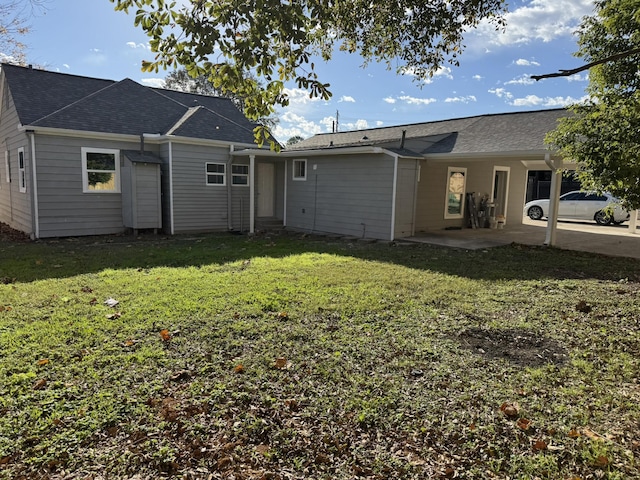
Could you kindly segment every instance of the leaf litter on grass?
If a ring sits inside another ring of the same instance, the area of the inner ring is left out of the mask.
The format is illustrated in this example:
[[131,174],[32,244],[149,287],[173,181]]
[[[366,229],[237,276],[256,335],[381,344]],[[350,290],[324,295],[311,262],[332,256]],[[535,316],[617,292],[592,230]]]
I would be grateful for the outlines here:
[[[638,417],[638,359],[638,325],[631,309],[612,301],[611,290],[620,288],[617,280],[561,279],[546,281],[543,267],[530,280],[487,280],[461,276],[461,264],[478,260],[473,254],[422,247],[411,249],[409,260],[390,247],[298,242],[286,238],[268,249],[288,248],[286,258],[264,258],[257,238],[247,243],[225,237],[225,249],[214,249],[206,238],[187,252],[193,258],[252,247],[233,268],[215,261],[200,268],[112,269],[104,274],[18,285],[22,296],[11,293],[11,304],[20,308],[3,314],[0,333],[2,410],[0,440],[0,477],[85,478],[93,474],[116,478],[173,476],[177,478],[421,478],[633,478],[638,472],[634,425]],[[127,322],[106,322],[85,302],[52,302],[48,288],[73,300],[73,290],[89,283],[96,298],[128,298]],[[527,261],[527,249],[483,254],[483,270],[494,268],[505,276],[505,258],[515,266]],[[581,258],[559,252],[536,252],[537,261],[555,266]],[[547,300],[529,303],[529,292],[548,283]],[[167,325],[179,333],[168,346],[156,324]],[[506,415],[499,409],[505,402],[518,406],[514,415]],[[590,312],[574,309],[581,298],[589,298]],[[45,298],[40,304],[54,313],[30,305],[28,298]],[[38,359],[74,359],[37,366]],[[312,247],[332,253],[291,252]],[[32,390],[38,379],[47,381],[46,388]],[[589,431],[603,432],[601,439],[585,434]],[[89,352],[75,358],[69,351]],[[633,279],[624,289],[636,289]]]

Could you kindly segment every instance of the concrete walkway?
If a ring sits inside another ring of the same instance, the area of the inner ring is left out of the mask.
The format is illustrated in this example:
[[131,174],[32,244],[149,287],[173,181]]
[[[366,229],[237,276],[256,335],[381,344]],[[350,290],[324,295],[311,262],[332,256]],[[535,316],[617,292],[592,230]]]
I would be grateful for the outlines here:
[[[640,228],[635,235],[630,232],[627,222],[620,226],[600,226],[594,223],[581,222],[559,221],[556,237],[556,248],[596,253],[613,256],[619,256],[640,259]],[[525,218],[522,225],[507,225],[502,229],[480,229],[442,230],[419,233],[414,237],[404,240],[465,249],[482,249],[514,243],[530,245],[544,245],[547,221],[535,221]]]

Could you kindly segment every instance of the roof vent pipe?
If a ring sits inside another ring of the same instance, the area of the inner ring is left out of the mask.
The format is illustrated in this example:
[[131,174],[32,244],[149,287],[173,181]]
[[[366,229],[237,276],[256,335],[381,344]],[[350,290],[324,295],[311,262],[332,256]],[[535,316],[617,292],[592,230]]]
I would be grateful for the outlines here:
[[402,134],[400,146],[400,149],[403,149],[404,147],[406,135],[406,130],[402,130]]

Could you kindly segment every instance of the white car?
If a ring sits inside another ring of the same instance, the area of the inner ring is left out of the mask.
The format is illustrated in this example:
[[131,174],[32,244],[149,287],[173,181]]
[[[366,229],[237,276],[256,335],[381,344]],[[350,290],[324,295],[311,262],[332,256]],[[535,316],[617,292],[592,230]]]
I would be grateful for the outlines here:
[[[572,191],[559,196],[558,218],[562,219],[585,220],[593,220],[600,225],[608,225],[612,223],[620,224],[629,219],[630,215],[629,212],[621,208],[618,200],[614,197],[607,193],[600,195],[593,193],[577,191]],[[548,216],[550,199],[540,199],[526,203],[524,207],[524,214],[535,220],[539,220]]]

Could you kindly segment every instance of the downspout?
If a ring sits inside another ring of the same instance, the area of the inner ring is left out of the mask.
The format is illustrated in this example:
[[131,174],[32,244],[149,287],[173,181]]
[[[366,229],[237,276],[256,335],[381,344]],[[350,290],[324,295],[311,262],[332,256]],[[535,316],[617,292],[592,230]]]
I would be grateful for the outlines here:
[[249,234],[252,235],[255,233],[255,155],[250,155],[249,157],[250,161],[249,174],[250,193],[249,218]]
[[397,184],[398,174],[398,164],[399,158],[397,154],[393,154],[392,157],[394,161],[393,188],[392,186],[392,201],[391,222],[390,237],[390,241],[393,241],[395,237],[395,229],[396,207]]
[[555,246],[556,242],[557,222],[559,202],[559,198],[561,190],[561,174],[558,170],[562,168],[563,164],[562,158],[551,160],[549,152],[545,156],[545,162],[552,171],[552,174],[550,190],[550,202],[549,207],[548,220],[544,245],[551,246]]
[[35,232],[34,234],[35,238],[33,239],[38,239],[40,235],[39,220],[38,188],[37,185],[36,160],[35,139],[35,132],[32,130],[27,130],[27,134],[29,134],[30,138],[31,149],[32,171],[32,191],[34,223]]
[[283,223],[283,227],[287,227],[287,202],[288,196],[287,198],[288,192],[288,161],[289,160],[285,159],[284,174],[284,202]]
[[174,216],[174,204],[173,171],[173,148],[172,143],[170,140],[168,144],[169,150],[169,210],[170,230],[170,234],[173,235],[175,234]]
[[[232,175],[232,166],[233,158],[232,154],[234,151],[234,145],[230,145],[229,149],[229,153],[230,153],[227,167],[227,209],[228,229],[230,232],[233,228],[232,215],[232,196],[231,185],[233,176]],[[242,229],[242,225],[240,225],[240,232]]]

